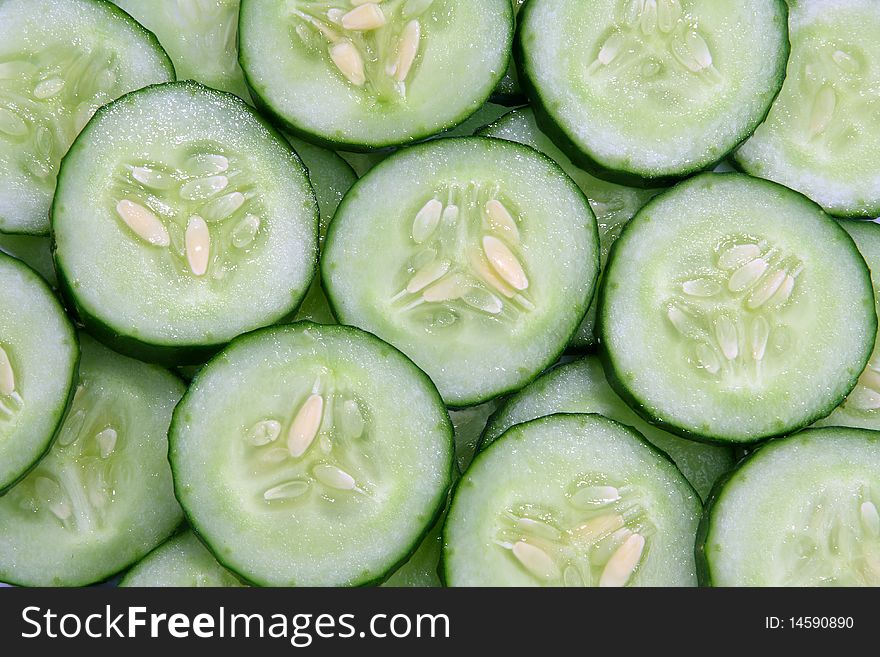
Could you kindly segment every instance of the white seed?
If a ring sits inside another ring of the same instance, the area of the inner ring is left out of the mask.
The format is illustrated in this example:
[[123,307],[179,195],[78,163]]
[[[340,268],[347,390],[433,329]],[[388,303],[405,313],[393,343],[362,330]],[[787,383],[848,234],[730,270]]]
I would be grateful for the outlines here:
[[365,427],[365,420],[358,404],[355,400],[346,400],[342,405],[340,413],[340,429],[348,436],[354,438],[360,438],[363,434]]
[[363,86],[366,81],[363,58],[352,42],[346,39],[338,41],[329,47],[329,52],[331,59],[340,71],[349,81],[357,86]]
[[503,280],[516,290],[526,290],[529,286],[529,281],[520,262],[503,241],[493,236],[484,236],[482,240],[483,249],[491,266]]
[[28,132],[27,124],[15,113],[5,108],[0,108],[0,132],[13,137],[20,137],[25,136]]
[[756,244],[737,244],[723,251],[719,256],[718,261],[718,265],[721,269],[726,270],[736,269],[749,262],[757,258],[761,255],[761,248]]
[[491,287],[507,298],[513,298],[518,295],[512,289],[497,276],[478,253],[473,252],[470,259],[471,265],[479,277]]
[[308,482],[300,480],[294,480],[273,487],[266,490],[263,494],[263,498],[267,501],[291,499],[297,498],[308,492],[310,486]]
[[493,229],[501,231],[504,235],[506,239],[515,244],[519,243],[520,239],[519,231],[516,223],[509,211],[500,201],[494,199],[487,202],[485,207],[489,220],[490,225]]
[[469,306],[478,310],[495,316],[503,311],[503,302],[495,295],[480,287],[474,286],[470,286],[464,293],[461,298]]
[[180,195],[183,199],[192,201],[201,200],[205,200],[212,197],[227,187],[229,183],[229,179],[223,175],[217,175],[204,178],[191,180],[185,183],[180,190]]
[[33,93],[34,97],[38,99],[47,99],[56,96],[65,87],[65,81],[60,78],[54,77],[42,81],[35,86]]
[[63,428],[57,439],[57,444],[62,447],[72,444],[79,438],[83,428],[85,420],[85,412],[82,408],[74,412],[67,417],[64,422]]
[[607,514],[590,519],[573,530],[572,535],[577,541],[587,544],[591,544],[603,538],[624,527],[624,518],[618,514]]
[[399,82],[403,82],[407,79],[419,50],[421,35],[421,26],[418,20],[411,20],[404,28],[398,46],[397,57],[396,61],[392,67],[395,80]]
[[260,460],[266,463],[274,463],[272,464],[280,463],[289,458],[290,454],[288,448],[276,447],[268,450],[260,456]]
[[[403,18],[406,19],[421,15],[429,9],[434,0],[407,0],[402,13]],[[360,0],[362,2],[368,0]]]
[[721,290],[721,285],[716,281],[706,278],[701,278],[687,281],[682,284],[682,290],[687,294],[691,296],[701,297],[705,298],[717,295]]
[[769,340],[771,329],[770,325],[767,319],[762,316],[758,316],[752,321],[751,338],[751,348],[752,356],[755,361],[762,361],[765,355],[767,345]]
[[657,0],[644,0],[640,23],[641,30],[643,34],[648,35],[652,34],[657,28],[658,15],[657,8]]
[[688,31],[684,35],[673,39],[672,44],[672,51],[677,60],[691,72],[698,73],[712,66],[713,60],[711,53],[704,39],[695,31]]
[[772,296],[776,293],[783,284],[786,278],[787,274],[784,270],[779,270],[767,277],[752,293],[747,302],[747,307],[751,309],[755,309],[760,307],[769,301]]
[[254,424],[247,433],[247,439],[249,443],[255,446],[263,446],[274,442],[279,436],[282,428],[280,423],[275,420],[262,420]]
[[739,353],[738,341],[736,324],[730,318],[725,315],[719,315],[715,321],[715,336],[718,343],[725,358],[729,360],[735,360]]
[[615,487],[611,486],[586,486],[578,489],[571,497],[571,502],[576,508],[589,509],[613,503],[621,499],[620,491]]
[[211,240],[209,228],[204,219],[198,215],[192,215],[189,219],[185,233],[185,248],[187,260],[191,271],[196,276],[203,276],[207,270],[210,258],[210,244]]
[[682,9],[679,0],[658,0],[657,7],[657,18],[658,26],[661,32],[668,33],[672,32],[681,17]]
[[542,538],[550,540],[558,540],[562,537],[562,533],[554,527],[544,522],[530,518],[522,517],[518,517],[515,520],[516,528],[521,531],[531,533]]
[[826,84],[819,90],[814,99],[810,115],[810,122],[809,133],[811,138],[818,136],[825,132],[828,127],[833,120],[837,105],[837,96],[834,90],[830,85]]
[[846,52],[841,50],[836,50],[832,55],[832,59],[844,72],[852,74],[859,72],[861,67],[858,61],[853,56]]
[[346,12],[342,9],[334,7],[327,10],[326,15],[328,19],[333,23],[339,25],[341,24],[342,19]]
[[115,451],[118,437],[117,431],[111,427],[108,427],[96,434],[95,439],[99,447],[100,457],[103,459],[107,459]]
[[586,583],[580,570],[575,566],[570,564],[565,569],[563,573],[563,581],[565,587],[585,587]]
[[728,287],[731,292],[740,292],[745,290],[754,285],[757,281],[767,270],[769,266],[768,262],[763,258],[757,258],[743,265],[732,274],[728,282]]
[[367,31],[376,29],[386,24],[386,18],[380,6],[374,2],[367,2],[356,7],[348,12],[342,17],[341,22],[344,29],[359,31]]
[[875,538],[880,536],[880,515],[877,508],[871,501],[860,504],[860,513],[861,523],[868,535]]
[[623,34],[616,32],[609,36],[600,49],[597,57],[597,61],[604,66],[607,66],[617,58],[626,42],[626,39]]
[[317,480],[328,487],[340,490],[352,490],[356,488],[356,483],[353,477],[343,470],[335,466],[326,464],[319,464],[313,468],[312,472]]
[[299,458],[308,450],[318,433],[322,422],[324,405],[324,398],[319,394],[312,394],[307,399],[297,413],[288,432],[288,450],[293,458]]
[[122,200],[117,203],[116,211],[130,229],[142,239],[149,243],[157,246],[166,247],[170,244],[170,237],[165,227],[156,215],[149,209],[139,204],[129,200]]
[[36,150],[43,160],[51,156],[52,146],[53,146],[52,137],[50,130],[44,126],[40,126],[36,131],[34,141]]
[[436,303],[455,300],[461,297],[467,289],[467,283],[460,274],[453,274],[440,280],[424,291],[422,297],[425,302]]
[[231,215],[244,205],[246,198],[241,192],[232,192],[219,197],[211,201],[203,207],[201,213],[205,220],[210,221],[220,221],[225,219]]
[[702,333],[701,329],[690,315],[677,306],[673,305],[668,308],[667,317],[671,323],[680,334],[686,337],[693,338],[699,337]]
[[553,559],[545,551],[538,547],[522,541],[513,544],[512,551],[514,556],[531,574],[540,579],[547,580],[551,580],[559,577],[559,570]]
[[638,25],[643,10],[644,0],[629,0],[625,8],[624,21],[629,26],[634,27]]
[[446,224],[453,225],[457,222],[460,214],[460,209],[457,205],[453,204],[448,204],[444,209],[441,221]]
[[777,308],[785,304],[790,298],[793,292],[795,284],[795,278],[793,275],[789,274],[768,302],[768,307]]
[[721,367],[721,363],[714,349],[702,342],[696,346],[696,356],[698,366],[711,374],[715,374],[719,372]]
[[607,563],[600,577],[599,587],[618,587],[625,586],[632,576],[641,559],[645,545],[645,538],[639,534],[632,534],[615,552]]
[[449,271],[451,264],[448,260],[441,260],[428,264],[414,275],[406,287],[406,291],[411,294],[417,293],[446,275]]
[[443,208],[442,203],[436,199],[430,199],[417,213],[412,226],[412,238],[418,244],[425,242],[434,232],[439,224]]
[[260,218],[252,214],[248,214],[234,227],[231,238],[233,246],[240,249],[244,248],[253,243],[259,230],[261,223]]
[[177,184],[177,179],[173,176],[153,168],[146,166],[133,167],[131,171],[132,178],[146,187],[157,190],[165,190],[169,189]]
[[0,345],[0,396],[11,396],[15,391],[15,375],[7,353],[4,348]]
[[200,154],[191,155],[185,162],[183,166],[184,171],[190,175],[196,177],[204,177],[223,173],[227,171],[229,167],[229,161],[227,157],[217,154]]

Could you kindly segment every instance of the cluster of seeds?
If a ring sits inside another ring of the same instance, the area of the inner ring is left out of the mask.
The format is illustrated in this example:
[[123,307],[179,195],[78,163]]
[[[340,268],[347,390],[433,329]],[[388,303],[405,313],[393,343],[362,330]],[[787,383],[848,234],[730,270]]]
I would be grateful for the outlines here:
[[837,152],[848,149],[867,129],[866,118],[880,110],[880,103],[873,95],[860,93],[865,86],[863,57],[856,50],[843,46],[819,46],[810,52],[810,56],[804,61],[800,75],[801,91],[805,95],[806,119],[803,134],[808,142],[822,141],[830,148]]

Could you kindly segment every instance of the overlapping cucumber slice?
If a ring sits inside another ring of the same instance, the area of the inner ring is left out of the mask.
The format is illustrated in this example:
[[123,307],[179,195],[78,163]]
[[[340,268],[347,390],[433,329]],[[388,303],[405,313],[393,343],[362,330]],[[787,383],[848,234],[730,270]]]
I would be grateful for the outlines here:
[[185,531],[170,538],[128,571],[121,581],[120,586],[127,587],[242,587],[241,582],[228,571],[224,569],[191,531]]

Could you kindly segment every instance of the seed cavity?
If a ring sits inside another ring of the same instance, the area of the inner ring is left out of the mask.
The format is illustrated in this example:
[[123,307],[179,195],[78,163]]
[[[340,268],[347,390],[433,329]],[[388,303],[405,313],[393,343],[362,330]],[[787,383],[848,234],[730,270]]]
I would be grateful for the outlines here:
[[204,178],[190,180],[181,187],[180,194],[183,199],[192,201],[205,200],[214,196],[228,186],[229,180],[225,175],[217,175]]
[[834,118],[835,112],[837,108],[837,95],[832,86],[826,83],[817,93],[813,101],[810,116],[809,134],[811,138],[815,138],[823,134],[827,129]]
[[229,159],[223,155],[198,153],[191,156],[186,160],[183,166],[183,170],[191,176],[199,178],[221,174],[227,171],[230,165]]
[[99,448],[100,457],[103,459],[109,458],[116,448],[118,437],[117,431],[112,426],[104,429],[94,436]]
[[61,92],[65,85],[65,81],[60,78],[54,77],[42,81],[35,86],[33,93],[35,98],[42,100],[51,98],[58,95]]
[[540,579],[551,580],[559,577],[559,571],[554,561],[548,554],[538,547],[522,541],[519,541],[512,546],[512,553],[519,563],[528,570],[531,574]]
[[696,349],[696,356],[698,367],[713,375],[718,373],[721,368],[721,362],[716,354],[715,350],[703,342],[697,344]]
[[167,230],[163,224],[153,212],[144,206],[129,200],[122,200],[117,203],[116,210],[118,214],[129,228],[139,237],[152,245],[166,247],[170,244],[170,238]]
[[412,229],[412,238],[417,244],[421,244],[431,237],[438,227],[443,209],[443,205],[438,199],[431,199],[420,209],[415,218]]
[[292,457],[299,458],[308,450],[318,433],[323,419],[324,399],[320,394],[311,394],[295,416],[288,434],[288,449]]
[[359,87],[363,86],[366,82],[366,78],[363,59],[360,53],[351,41],[346,39],[333,44],[329,48],[329,53],[332,61],[349,82]]
[[728,283],[728,289],[733,292],[741,292],[752,286],[767,270],[769,266],[768,262],[762,258],[757,258],[743,265],[732,274]]
[[496,315],[502,312],[504,307],[503,302],[495,295],[480,287],[472,286],[465,291],[461,298],[467,305],[475,309],[491,315]]
[[232,234],[232,242],[235,247],[241,249],[245,248],[253,243],[259,230],[261,223],[260,218],[252,214],[247,214],[234,228]]
[[762,361],[765,356],[767,346],[771,332],[771,328],[767,319],[762,316],[758,316],[753,320],[751,329],[751,346],[752,356],[755,361]]
[[601,575],[599,583],[599,587],[622,587],[628,583],[635,571],[641,559],[645,545],[645,538],[638,534],[632,534],[611,557]]
[[603,44],[600,49],[597,56],[597,61],[603,66],[608,66],[617,58],[626,43],[626,37],[622,34],[617,32],[610,35]]
[[747,302],[747,307],[751,309],[755,309],[760,307],[769,301],[784,283],[787,277],[787,273],[783,270],[779,270],[764,279],[755,289],[752,293]]
[[728,317],[724,315],[720,315],[716,318],[715,327],[715,335],[719,345],[725,358],[729,360],[735,360],[739,354],[739,348],[736,324]]
[[256,422],[247,433],[247,438],[249,443],[255,446],[262,446],[267,445],[275,441],[280,435],[282,427],[278,421],[274,420],[264,420]]
[[591,519],[577,527],[573,532],[574,538],[580,542],[586,544],[592,544],[602,539],[616,531],[624,527],[625,522],[623,517],[618,514],[605,514]]
[[762,252],[760,246],[756,244],[736,244],[722,251],[718,259],[718,265],[721,270],[731,270],[740,268],[741,266],[760,257]]
[[305,494],[309,491],[310,486],[308,482],[303,480],[295,480],[283,483],[268,489],[262,494],[265,501],[286,500],[298,498]]
[[210,202],[203,207],[201,214],[205,220],[212,222],[221,221],[229,217],[244,205],[246,198],[241,192],[232,192],[219,197]]
[[620,491],[615,487],[611,486],[587,486],[579,489],[573,494],[570,501],[575,507],[588,509],[608,505],[621,499]]
[[352,476],[343,470],[335,466],[327,464],[319,464],[314,467],[312,471],[315,478],[321,483],[330,488],[346,491],[356,489],[356,481]]
[[359,5],[342,16],[341,21],[342,27],[348,30],[365,31],[373,30],[383,26],[386,22],[386,18],[381,8],[376,2],[367,2]]
[[15,374],[7,352],[1,345],[0,348],[0,396],[11,396],[15,391]]
[[153,168],[145,166],[132,167],[131,174],[133,179],[151,189],[163,191],[173,188],[178,183],[177,179],[173,176]]

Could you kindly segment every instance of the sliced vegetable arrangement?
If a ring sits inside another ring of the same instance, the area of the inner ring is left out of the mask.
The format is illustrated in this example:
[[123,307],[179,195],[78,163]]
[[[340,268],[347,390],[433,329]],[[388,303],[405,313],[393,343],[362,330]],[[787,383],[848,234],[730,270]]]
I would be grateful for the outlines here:
[[880,586],[880,226],[870,220],[880,212],[880,3],[870,0],[21,0],[0,0],[0,581],[20,586],[85,586],[121,575],[120,586]]

